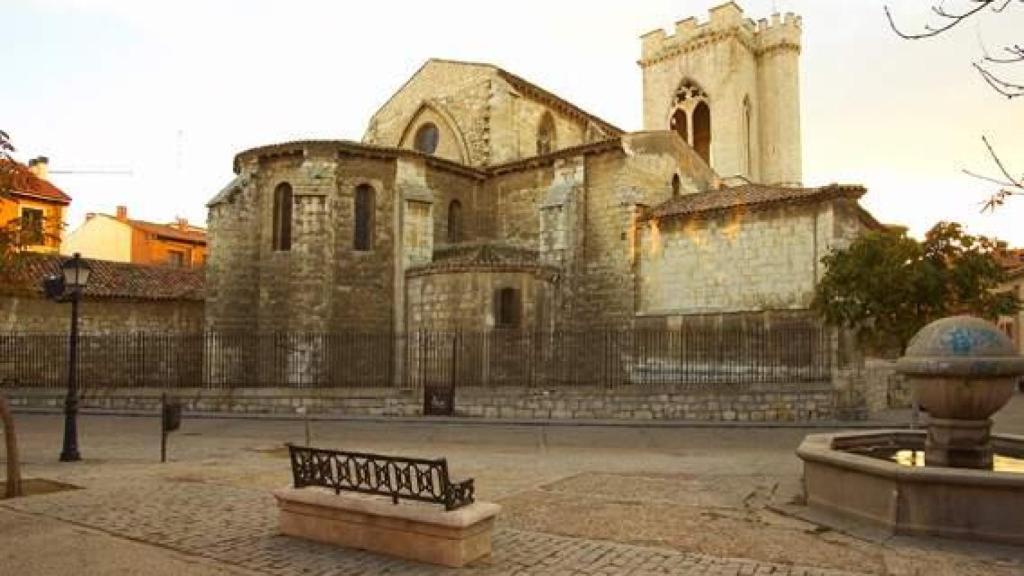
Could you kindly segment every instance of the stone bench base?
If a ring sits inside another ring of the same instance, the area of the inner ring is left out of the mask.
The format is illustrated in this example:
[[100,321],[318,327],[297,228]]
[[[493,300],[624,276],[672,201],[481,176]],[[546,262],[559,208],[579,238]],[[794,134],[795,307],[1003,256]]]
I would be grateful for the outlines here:
[[454,511],[446,512],[441,505],[403,502],[397,505],[383,498],[349,493],[336,494],[320,488],[285,488],[273,491],[279,507],[279,530],[286,535],[391,555],[413,560],[452,567],[461,567],[476,559],[490,554],[494,519],[500,511],[500,505],[486,502],[477,502]]

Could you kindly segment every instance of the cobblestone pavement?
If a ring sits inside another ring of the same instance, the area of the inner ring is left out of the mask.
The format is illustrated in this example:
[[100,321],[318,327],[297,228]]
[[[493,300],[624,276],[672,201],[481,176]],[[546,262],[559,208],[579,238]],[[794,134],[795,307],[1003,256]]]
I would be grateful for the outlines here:
[[[2,503],[3,508],[46,516],[96,529],[116,535],[264,573],[279,575],[362,575],[385,574],[436,575],[454,571],[276,535],[276,508],[272,497],[264,491],[199,482],[157,480],[70,491]],[[477,575],[546,574],[598,575],[631,574],[735,575],[834,576],[854,573],[787,566],[740,559],[731,559],[602,541],[558,536],[499,527],[495,535],[493,556],[457,573]]]
[[[1016,576],[1024,574],[1024,551],[879,535],[857,535],[778,512],[780,506],[799,502],[801,466],[793,451],[808,431],[796,429],[755,430],[600,427],[465,426],[416,423],[315,422],[312,431],[315,445],[424,457],[447,456],[457,478],[475,477],[481,498],[504,506],[496,531],[493,557],[464,570],[452,571],[276,535],[276,508],[270,491],[290,481],[284,442],[304,440],[302,421],[187,419],[171,440],[169,463],[159,464],[158,419],[86,416],[80,420],[82,463],[57,463],[63,421],[59,415],[17,415],[25,477],[67,482],[85,489],[0,502],[0,536],[31,526],[35,538],[25,545],[0,538],[0,571],[16,565],[19,576],[129,573],[161,576],[174,571],[151,569],[176,556],[192,576],[211,573],[278,574],[533,574],[743,574],[866,574],[892,576]],[[1024,396],[1016,398],[996,427],[1005,432],[1024,433]],[[67,532],[90,533],[102,546],[73,545]]]

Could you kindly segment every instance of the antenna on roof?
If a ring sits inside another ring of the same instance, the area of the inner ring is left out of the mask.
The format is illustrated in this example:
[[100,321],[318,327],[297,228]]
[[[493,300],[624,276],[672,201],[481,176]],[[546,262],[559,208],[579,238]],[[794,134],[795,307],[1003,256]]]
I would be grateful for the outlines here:
[[133,175],[133,171],[129,169],[124,170],[120,169],[95,169],[83,170],[66,169],[62,170],[50,170],[50,174],[74,174],[105,175],[124,175],[131,176]]

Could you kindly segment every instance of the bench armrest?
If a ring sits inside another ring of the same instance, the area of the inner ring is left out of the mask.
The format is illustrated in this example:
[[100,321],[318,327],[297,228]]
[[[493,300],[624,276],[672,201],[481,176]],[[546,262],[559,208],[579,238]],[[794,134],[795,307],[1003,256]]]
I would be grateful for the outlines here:
[[461,482],[448,484],[445,490],[445,501],[444,503],[446,510],[451,511],[473,503],[475,490],[474,485],[474,481],[472,478]]

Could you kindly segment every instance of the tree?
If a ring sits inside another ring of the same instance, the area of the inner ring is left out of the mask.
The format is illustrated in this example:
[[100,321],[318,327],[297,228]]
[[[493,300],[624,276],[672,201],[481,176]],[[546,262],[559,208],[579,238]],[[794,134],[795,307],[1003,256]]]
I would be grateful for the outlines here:
[[[0,220],[0,287],[10,287],[16,283],[18,259],[17,257],[32,240],[38,241],[41,232],[45,239],[56,237],[52,231],[55,226],[49,218],[44,217],[42,222],[36,222],[32,230],[24,229],[22,219],[17,217],[5,222]],[[11,154],[15,149],[7,133],[0,129],[0,210],[6,203],[14,202],[13,193],[18,190],[30,189],[35,177],[28,168],[14,160]],[[58,228],[63,223],[55,223]]]
[[[931,10],[938,19],[937,26],[927,22],[921,32],[907,32],[897,25],[888,6],[884,8],[890,26],[898,36],[908,40],[919,40],[938,36],[977,16],[986,12],[1000,14],[1012,6],[1024,6],[1024,0],[970,0],[965,7],[959,10],[947,8],[945,4],[932,5]],[[1024,84],[1007,79],[1002,71],[1008,65],[1024,63],[1024,46],[1015,43],[1003,46],[995,57],[982,47],[982,58],[971,64],[993,91],[1009,99],[1024,96]],[[1012,196],[1024,195],[1024,174],[1016,176],[1007,168],[986,137],[982,136],[983,142],[999,173],[995,176],[982,175],[969,170],[963,171],[969,175],[996,184],[998,188],[983,205],[983,210],[993,210],[1002,205]]]
[[6,467],[5,498],[15,498],[23,495],[19,455],[14,422],[7,399],[0,393],[0,421],[3,427],[5,438],[5,451],[7,463]]
[[867,349],[877,352],[904,350],[911,337],[927,323],[950,314],[970,314],[991,319],[1016,312],[1021,306],[1015,293],[997,290],[1006,275],[993,256],[1002,245],[993,239],[966,234],[958,223],[939,222],[927,233],[923,242],[916,241],[901,231],[867,232],[845,249],[833,251],[823,259],[825,274],[816,289],[812,306],[828,324],[855,330],[861,342]]

